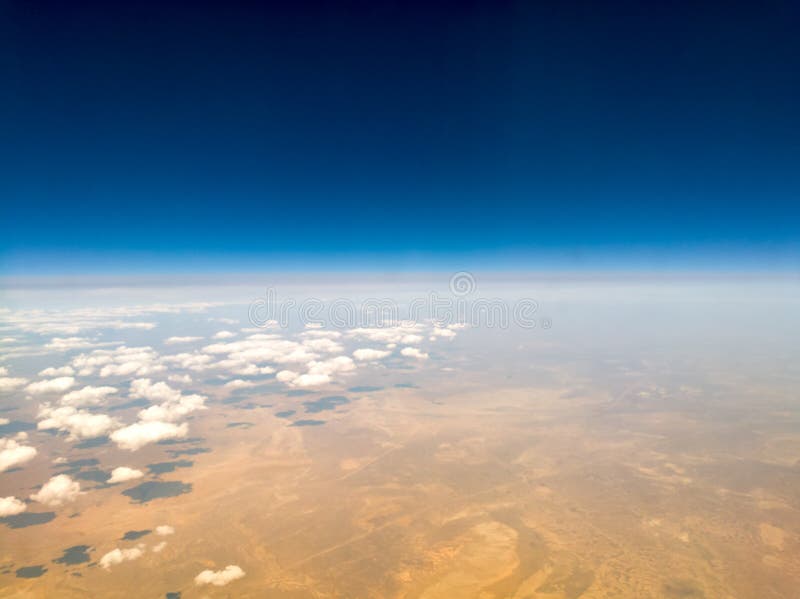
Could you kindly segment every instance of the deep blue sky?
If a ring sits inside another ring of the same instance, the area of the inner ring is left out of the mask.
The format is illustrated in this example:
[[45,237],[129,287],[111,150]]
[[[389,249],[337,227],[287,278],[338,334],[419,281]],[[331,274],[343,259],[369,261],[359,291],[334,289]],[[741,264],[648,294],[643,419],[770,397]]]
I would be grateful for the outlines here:
[[428,266],[475,261],[501,268],[600,264],[735,267],[745,263],[796,268],[800,231],[800,3],[560,2],[411,3],[405,2],[258,3],[86,2],[18,2],[0,2],[0,271],[242,269]]

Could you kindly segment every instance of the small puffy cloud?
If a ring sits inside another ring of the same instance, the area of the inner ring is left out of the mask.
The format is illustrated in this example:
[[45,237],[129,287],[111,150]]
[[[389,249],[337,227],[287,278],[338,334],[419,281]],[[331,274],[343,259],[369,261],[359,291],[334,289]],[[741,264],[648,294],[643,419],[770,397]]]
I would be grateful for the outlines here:
[[303,343],[304,346],[314,351],[325,353],[334,353],[341,352],[343,348],[341,344],[327,337],[321,337],[317,338],[313,338],[305,339]]
[[4,517],[16,515],[24,512],[27,508],[26,504],[22,501],[12,496],[0,497],[0,517]]
[[143,471],[127,467],[122,466],[112,469],[111,476],[107,482],[110,484],[119,483],[137,479],[144,476]]
[[135,547],[123,549],[117,548],[103,555],[99,561],[99,565],[105,569],[110,569],[111,566],[120,564],[122,562],[135,560],[141,557],[144,553],[144,545],[141,544]]
[[296,379],[299,375],[299,373],[294,371],[288,370],[283,370],[276,373],[276,378],[279,382],[290,383]]
[[330,375],[343,372],[348,372],[356,369],[355,365],[352,359],[347,356],[340,356],[322,361],[312,361],[308,363],[309,373],[312,374],[325,374]]
[[356,368],[352,359],[347,356],[339,356],[331,359],[321,361],[313,360],[308,363],[308,371],[304,373],[288,370],[281,371],[276,375],[276,379],[293,387],[314,387],[324,385],[330,382],[332,375],[351,371]]
[[152,551],[156,553],[159,553],[166,547],[167,543],[166,541],[162,541],[152,547]]
[[168,377],[168,381],[178,384],[191,384],[192,380],[191,376],[187,374],[173,374]]
[[173,345],[191,343],[201,341],[203,337],[189,336],[173,336],[165,340],[165,344],[169,345]]
[[239,320],[231,318],[224,317],[220,317],[218,318],[209,318],[208,320],[211,322],[219,322],[224,324],[233,325],[239,324]]
[[160,536],[166,536],[174,534],[175,530],[172,526],[168,525],[160,525],[155,528],[155,533]]
[[0,377],[0,392],[11,391],[20,387],[24,385],[29,381],[25,378],[13,377]]
[[264,362],[291,363],[307,362],[309,360],[315,359],[319,356],[312,352],[302,344],[295,341],[284,339],[279,335],[262,333],[248,336],[245,340],[225,343],[218,343],[206,346],[202,351],[208,354],[227,354],[229,359],[256,364]]
[[137,379],[131,382],[130,389],[130,396],[134,398],[143,398],[153,402],[175,401],[181,398],[181,391],[172,388],[164,382],[152,383],[151,379]]
[[28,393],[35,394],[61,393],[75,385],[75,379],[70,376],[65,376],[52,379],[31,383],[25,388]]
[[215,339],[227,339],[236,336],[236,333],[230,331],[222,330],[224,331],[220,331],[213,335],[214,340]]
[[205,405],[205,397],[197,394],[182,396],[177,400],[172,400],[151,406],[139,412],[138,416],[141,421],[157,421],[174,422],[183,418],[194,411],[207,409]]
[[276,378],[278,381],[283,382],[293,387],[314,387],[324,385],[331,381],[330,376],[323,373],[311,374],[307,373],[303,374],[289,370],[284,370],[277,373]]
[[315,374],[310,373],[306,373],[300,375],[291,381],[290,385],[294,387],[315,387],[324,385],[329,383],[332,380],[328,374],[319,373]]
[[8,373],[8,371],[6,367],[4,367],[0,366],[0,376],[6,376]]
[[0,338],[0,344],[8,344],[15,343],[16,339],[12,337],[2,337],[4,338]]
[[179,425],[170,422],[154,421],[138,422],[113,432],[110,437],[120,448],[132,451],[135,451],[148,444],[157,442],[166,439],[181,438],[186,436],[188,432],[188,426],[185,422]]
[[303,337],[322,338],[337,339],[341,337],[342,333],[338,331],[322,330],[307,330],[300,335]]
[[450,328],[445,328],[435,327],[431,333],[431,339],[434,339],[438,337],[447,338],[452,338],[456,336],[456,331]]
[[178,354],[163,356],[161,362],[185,369],[189,369],[199,371],[207,369],[212,359],[211,356],[200,353],[191,353],[186,352]]
[[53,408],[45,404],[39,409],[38,418],[42,419],[37,424],[38,430],[49,430],[56,429],[60,431],[67,432],[72,440],[77,439],[98,437],[106,434],[120,425],[118,421],[104,414],[96,414],[70,406],[65,406]]
[[121,346],[112,350],[96,350],[88,354],[81,354],[72,360],[72,366],[76,368],[81,376],[92,375],[99,367],[99,376],[103,377],[118,376],[144,376],[164,370],[165,366],[158,362],[158,354],[150,347],[131,347]]
[[199,586],[209,584],[216,586],[224,586],[234,581],[243,577],[245,573],[239,566],[233,565],[228,565],[222,570],[217,571],[207,570],[203,571],[195,577],[195,584]]
[[253,387],[257,384],[255,381],[250,381],[239,379],[235,379],[226,383],[223,387],[230,389],[237,389]]
[[45,348],[56,351],[66,351],[74,349],[90,347],[94,346],[96,343],[89,339],[81,337],[53,337],[50,342],[45,345]]
[[125,362],[112,364],[104,366],[100,369],[99,376],[104,377],[118,376],[122,377],[126,376],[135,375],[140,376],[164,370],[165,366],[152,364],[145,361],[135,360]]
[[61,474],[53,477],[43,485],[37,493],[30,495],[30,498],[36,501],[52,507],[58,507],[65,503],[74,501],[80,493],[80,484],[67,475]]
[[75,374],[74,369],[70,366],[67,365],[59,368],[51,367],[45,369],[39,372],[39,376],[70,376]]
[[370,361],[379,360],[390,355],[390,351],[379,350],[368,348],[362,348],[354,351],[353,354],[356,360],[363,361]]
[[411,347],[406,347],[401,350],[401,355],[421,360],[426,360],[429,356],[427,353],[423,352],[417,348]]
[[417,323],[408,323],[396,326],[386,327],[356,328],[346,332],[349,337],[368,339],[375,342],[388,343],[398,343],[413,344],[423,340],[419,333],[423,330],[424,326]]
[[77,407],[103,404],[107,396],[115,393],[119,390],[113,387],[107,386],[96,387],[92,386],[84,386],[82,389],[71,391],[62,397],[60,403],[63,405],[69,405]]
[[37,454],[37,450],[33,447],[20,444],[15,439],[0,438],[0,472],[18,466],[27,462],[34,458]]
[[275,373],[275,369],[269,366],[258,366],[245,360],[233,359],[226,359],[215,362],[208,369],[225,370],[234,375],[245,376],[251,376]]
[[0,417],[0,426],[2,426],[10,423],[10,419]]

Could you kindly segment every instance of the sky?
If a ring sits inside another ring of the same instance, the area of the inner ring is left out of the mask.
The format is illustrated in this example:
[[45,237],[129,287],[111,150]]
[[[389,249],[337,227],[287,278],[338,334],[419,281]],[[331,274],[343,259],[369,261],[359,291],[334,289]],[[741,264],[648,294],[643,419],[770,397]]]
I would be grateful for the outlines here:
[[800,265],[800,4],[791,1],[758,3],[606,2],[348,2],[326,3],[27,2],[12,0],[0,4],[0,274],[195,271],[484,268],[797,269]]

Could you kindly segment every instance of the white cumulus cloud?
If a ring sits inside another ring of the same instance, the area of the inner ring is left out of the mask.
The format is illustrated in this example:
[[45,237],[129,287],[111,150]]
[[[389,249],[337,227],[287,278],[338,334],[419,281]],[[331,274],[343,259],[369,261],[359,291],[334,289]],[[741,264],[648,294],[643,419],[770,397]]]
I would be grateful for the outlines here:
[[25,378],[15,377],[0,377],[0,392],[10,391],[18,388],[24,385],[29,381]]
[[24,512],[27,508],[26,504],[22,501],[12,496],[0,497],[0,517],[4,517],[16,515]]
[[211,584],[215,586],[224,586],[235,580],[242,578],[246,574],[239,566],[233,565],[227,565],[225,569],[216,571],[208,570],[203,571],[195,577],[195,584],[199,586],[207,584]]
[[410,357],[421,360],[426,360],[429,356],[427,353],[423,352],[417,348],[411,347],[406,347],[401,350],[401,353],[403,356]]
[[107,482],[110,484],[119,483],[137,479],[145,476],[141,470],[135,469],[128,467],[123,466],[112,469],[111,476]]
[[155,533],[160,536],[166,536],[174,534],[175,530],[172,526],[168,525],[160,525],[155,528]]
[[32,383],[26,386],[26,392],[33,394],[60,393],[72,387],[75,383],[75,379],[70,376],[66,376]]
[[37,493],[30,495],[30,498],[36,501],[52,507],[57,507],[65,503],[74,501],[80,493],[80,484],[67,475],[61,474],[53,477],[43,485]]
[[69,365],[58,368],[54,367],[50,367],[43,370],[39,372],[39,376],[70,376],[75,374],[74,369]]
[[354,350],[353,355],[357,361],[370,361],[379,360],[390,355],[390,351],[379,350],[368,348],[363,348]]
[[97,405],[103,404],[107,396],[115,393],[119,390],[113,387],[107,386],[96,387],[92,386],[84,386],[82,389],[71,391],[62,397],[60,403],[63,405],[69,405],[78,407],[82,406]]
[[202,337],[190,336],[174,336],[165,340],[165,344],[170,345],[191,343],[196,342],[202,340]]
[[144,553],[144,545],[141,544],[135,547],[123,549],[117,548],[103,555],[99,561],[99,565],[105,569],[110,569],[111,566],[120,564],[122,562],[135,560],[141,557]]
[[147,422],[138,422],[115,431],[110,435],[111,439],[121,448],[126,450],[135,451],[148,444],[157,442],[165,439],[180,438],[185,437],[188,432],[188,426],[185,422],[179,425],[170,422],[154,421]]
[[55,429],[68,433],[71,440],[98,437],[106,434],[120,425],[118,421],[104,414],[96,414],[70,406],[64,406],[52,409],[47,403],[40,407],[38,415],[40,419],[37,426],[38,430],[48,430]]
[[36,456],[37,450],[31,446],[21,445],[15,439],[2,438],[0,441],[0,472],[1,472],[28,462]]
[[248,381],[240,379],[235,379],[226,383],[224,386],[229,389],[236,389],[247,388],[255,386],[257,383],[253,381]]

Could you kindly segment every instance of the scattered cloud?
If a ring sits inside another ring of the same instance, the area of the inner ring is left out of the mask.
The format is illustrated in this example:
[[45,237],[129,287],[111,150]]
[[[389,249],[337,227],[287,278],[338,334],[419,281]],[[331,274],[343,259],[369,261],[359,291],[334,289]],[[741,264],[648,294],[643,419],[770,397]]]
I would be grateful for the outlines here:
[[81,376],[93,375],[99,368],[99,376],[103,377],[118,376],[144,376],[164,370],[165,366],[159,363],[159,354],[150,347],[128,347],[123,345],[112,350],[95,350],[88,354],[82,354],[73,359],[72,366],[76,368]]
[[92,347],[96,345],[96,341],[83,337],[53,337],[50,342],[45,345],[46,349],[57,351],[67,351],[75,349]]
[[301,343],[283,338],[279,335],[262,333],[249,336],[243,340],[233,342],[212,344],[203,348],[203,352],[209,354],[227,354],[229,359],[256,364],[267,362],[284,363],[299,363],[318,358],[318,354],[312,352]]
[[401,350],[401,355],[421,360],[425,360],[429,358],[429,354],[422,351],[417,348],[411,347],[406,347]]
[[152,379],[136,379],[131,382],[130,389],[130,396],[133,398],[143,398],[152,402],[175,401],[179,400],[182,393],[163,382],[152,383]]
[[185,422],[179,425],[170,422],[152,421],[146,422],[138,422],[113,432],[110,437],[120,448],[132,451],[135,451],[148,444],[167,439],[181,438],[186,436],[188,432],[188,426]]
[[104,414],[96,414],[70,406],[65,406],[54,408],[47,404],[42,404],[37,417],[41,419],[36,426],[40,430],[50,430],[55,429],[68,433],[71,440],[99,437],[108,433],[121,425],[118,421]]
[[152,547],[152,551],[156,553],[159,553],[166,547],[167,543],[166,541],[162,541]]
[[144,553],[144,544],[141,544],[135,547],[122,549],[117,548],[103,555],[99,561],[99,565],[105,569],[110,569],[111,566],[120,564],[122,562],[135,560],[141,557]]
[[37,454],[37,450],[33,447],[20,444],[15,439],[0,438],[0,472],[7,470],[25,463],[34,458]]
[[135,469],[128,467],[123,466],[112,469],[111,476],[107,482],[110,484],[119,483],[137,479],[143,477],[144,473],[140,470]]
[[184,369],[188,369],[198,371],[203,370],[208,368],[208,364],[212,361],[212,357],[201,353],[182,353],[164,356],[160,359],[164,363],[176,366]]
[[423,329],[423,325],[416,323],[407,323],[396,326],[390,327],[354,328],[347,332],[347,336],[354,338],[361,338],[376,342],[385,343],[400,343],[411,344],[416,343],[422,340],[420,333]]
[[227,565],[225,569],[216,571],[208,570],[203,571],[195,577],[195,584],[199,586],[209,584],[216,586],[224,586],[234,581],[243,577],[245,573],[239,566],[233,565]]
[[30,495],[32,500],[42,503],[51,507],[57,507],[69,502],[74,501],[80,493],[80,484],[67,475],[61,474],[53,477],[43,485],[37,493]]
[[65,391],[75,385],[75,379],[70,376],[65,376],[41,381],[28,384],[25,389],[28,393],[35,394],[60,393]]
[[257,383],[253,381],[249,381],[241,379],[235,379],[226,383],[223,387],[230,389],[235,389],[248,388],[257,385]]
[[174,422],[183,418],[194,411],[207,409],[205,405],[205,396],[195,394],[182,396],[174,400],[169,400],[159,404],[151,406],[139,412],[138,416],[141,421],[155,421]]
[[27,505],[22,501],[12,496],[0,497],[0,517],[4,517],[16,515],[26,511]]
[[327,337],[320,337],[318,338],[311,338],[303,340],[303,345],[313,351],[325,353],[337,353],[343,351],[343,346],[335,341]]
[[155,528],[155,533],[160,536],[166,536],[174,534],[175,530],[172,526],[168,525],[160,525]]
[[390,355],[391,351],[378,350],[369,348],[362,348],[354,351],[353,354],[356,360],[363,361],[370,361],[379,360]]
[[213,335],[214,340],[215,339],[226,339],[231,338],[236,336],[236,333],[229,331],[226,330],[222,330]]
[[18,388],[24,385],[29,381],[25,378],[13,377],[0,377],[0,392],[10,391]]
[[435,327],[431,333],[430,339],[434,340],[438,337],[447,338],[452,338],[456,336],[456,332],[452,329],[446,328]]
[[60,402],[63,405],[69,405],[78,407],[83,406],[96,405],[100,405],[104,403],[107,396],[112,394],[117,393],[118,389],[113,387],[107,386],[96,387],[92,386],[85,386],[81,389],[72,391],[63,396]]
[[171,345],[191,343],[200,341],[204,338],[196,336],[174,336],[166,339],[164,344]]
[[45,369],[39,372],[39,376],[71,376],[75,374],[74,369],[70,366],[67,365],[59,368],[51,367]]

